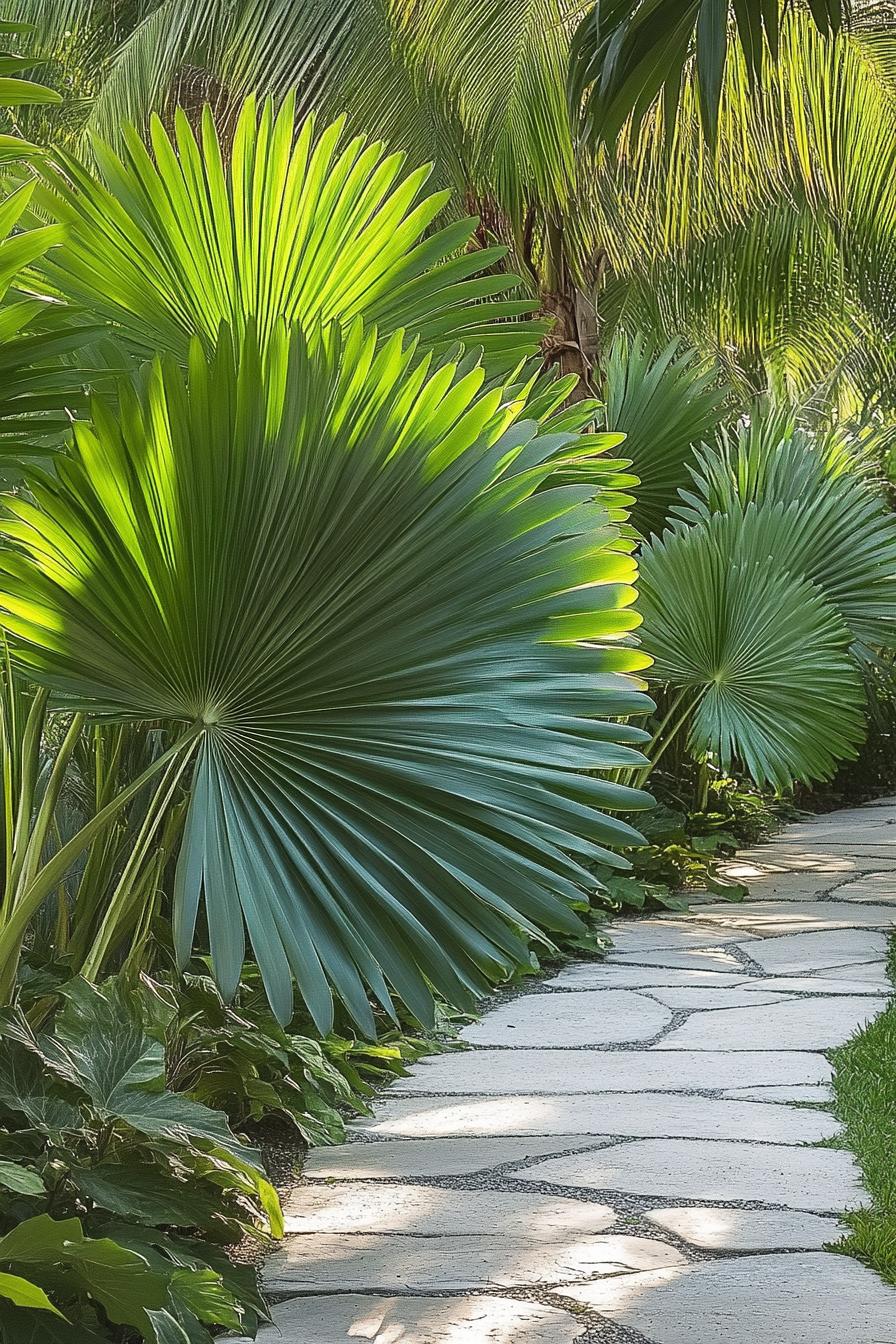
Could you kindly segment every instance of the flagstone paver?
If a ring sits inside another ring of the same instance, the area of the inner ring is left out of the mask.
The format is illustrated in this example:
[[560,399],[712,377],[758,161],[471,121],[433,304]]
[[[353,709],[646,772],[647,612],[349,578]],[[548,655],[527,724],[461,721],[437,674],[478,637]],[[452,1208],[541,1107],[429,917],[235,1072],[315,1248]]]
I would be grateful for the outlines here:
[[588,1237],[608,1230],[618,1215],[608,1206],[573,1199],[519,1191],[504,1192],[485,1189],[460,1190],[441,1186],[389,1185],[358,1186],[355,1182],[331,1182],[296,1189],[284,1203],[284,1216],[289,1233],[386,1233],[438,1236],[477,1235],[495,1237],[529,1235],[534,1240],[556,1241],[566,1235]]
[[771,936],[757,941],[738,944],[761,968],[774,973],[788,974],[847,967],[885,957],[888,939],[884,933],[859,929],[847,928],[838,930],[810,931]]
[[719,927],[738,931],[736,935],[743,942],[741,930],[756,938],[783,934],[836,929],[889,929],[894,919],[894,906],[878,903],[852,903],[839,901],[839,890],[828,899],[796,902],[788,900],[769,900],[755,906],[721,906],[715,904],[701,908],[701,918],[706,917],[707,927],[716,929],[712,942],[717,940]]
[[585,1235],[578,1231],[550,1239],[535,1237],[530,1230],[500,1235],[476,1234],[443,1236],[428,1234],[324,1234],[289,1236],[266,1264],[265,1281],[271,1292],[376,1291],[432,1291],[527,1287],[540,1284],[568,1284],[628,1271],[642,1271],[687,1263],[683,1254],[659,1238],[618,1235]]
[[778,1048],[804,1050],[825,1050],[844,1043],[860,1028],[879,1014],[886,1005],[885,998],[832,996],[791,1000],[781,1004],[713,1010],[694,1013],[679,1027],[667,1033],[662,1040],[663,1050],[694,1049],[720,1049],[738,1050],[761,1049],[764,1043],[773,1041]]
[[[306,1162],[303,1174],[309,1179],[334,1180],[358,1179],[369,1180],[388,1180],[398,1177],[448,1177],[468,1175],[513,1163],[595,1145],[602,1136],[592,1134],[510,1137],[467,1137],[468,1133],[480,1134],[483,1126],[473,1120],[467,1129],[460,1128],[459,1136],[439,1139],[426,1130],[417,1138],[385,1140],[375,1143],[356,1143],[312,1150]],[[379,1122],[372,1122],[370,1132],[388,1134],[389,1121],[384,1121],[380,1129]],[[414,1132],[420,1133],[419,1116],[412,1109],[411,1120]],[[401,1132],[401,1120],[395,1120],[395,1132]],[[420,1102],[411,1105],[419,1110]]]
[[861,903],[883,902],[896,903],[896,874],[891,869],[879,872],[872,872],[840,886],[836,890],[837,900]]
[[409,1101],[384,1100],[373,1119],[361,1122],[359,1128],[369,1134],[423,1138],[433,1135],[517,1134],[521,1132],[567,1134],[590,1133],[596,1136],[631,1137],[684,1137],[741,1138],[748,1141],[802,1144],[835,1137],[840,1127],[830,1115],[770,1103],[730,1100],[686,1094],[640,1092],[581,1096],[483,1098],[479,1097],[445,1098]]
[[672,1012],[651,999],[628,990],[597,990],[561,996],[536,994],[512,1000],[461,1032],[461,1039],[474,1044],[521,1047],[542,1045],[548,1034],[556,1047],[613,1044],[647,1040],[655,1036],[672,1022]]
[[610,1092],[709,1090],[749,1084],[793,1084],[827,1082],[832,1068],[822,1054],[790,1051],[681,1051],[630,1049],[609,1051],[540,1049],[528,1050],[522,1059],[510,1051],[483,1048],[472,1053],[442,1056],[420,1062],[391,1088],[391,1094],[465,1094],[508,1095],[517,1090],[550,1096]]
[[[548,1344],[573,1344],[585,1333],[587,1326],[562,1310],[533,1303],[486,1296],[442,1297],[377,1297],[341,1294],[305,1297],[280,1305],[275,1312],[276,1324],[259,1335],[270,1344],[370,1344],[468,1344]],[[248,1340],[230,1344],[251,1344]]]
[[633,1328],[654,1344],[892,1344],[896,1337],[896,1291],[882,1283],[873,1272],[842,1256],[816,1252],[785,1255],[774,1254],[697,1264],[623,1278],[569,1290],[568,1295],[591,1306],[600,1316]]
[[799,1250],[815,1250],[839,1239],[847,1229],[835,1219],[814,1214],[775,1209],[765,1210],[698,1206],[657,1210],[646,1214],[648,1221],[701,1249],[749,1252],[786,1249]]
[[834,1212],[854,1206],[861,1200],[862,1190],[852,1154],[834,1149],[749,1143],[744,1141],[689,1139],[649,1139],[535,1163],[513,1173],[514,1180],[550,1184],[554,1186],[722,1202],[755,1202],[814,1212]]
[[885,970],[887,932],[896,922],[896,799],[800,822],[771,844],[741,854],[727,866],[751,891],[745,903],[731,906],[706,893],[692,915],[666,914],[613,926],[614,948],[603,962],[580,962],[503,1001],[461,1034],[468,1048],[421,1060],[376,1103],[373,1114],[353,1122],[350,1143],[310,1153],[302,1182],[285,1201],[287,1237],[265,1266],[266,1287],[284,1297],[259,1339],[276,1344],[626,1344],[896,1344],[896,1291],[856,1261],[821,1250],[842,1233],[837,1215],[863,1202],[859,1170],[848,1150],[817,1145],[841,1132],[829,1110],[831,1067],[823,1052],[878,1013],[891,989]]

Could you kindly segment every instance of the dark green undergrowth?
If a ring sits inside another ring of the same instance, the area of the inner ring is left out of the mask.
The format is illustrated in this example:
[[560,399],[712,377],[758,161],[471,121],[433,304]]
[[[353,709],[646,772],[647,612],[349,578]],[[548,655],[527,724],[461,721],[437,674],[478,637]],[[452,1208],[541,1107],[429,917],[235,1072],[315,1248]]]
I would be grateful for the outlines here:
[[[834,1067],[835,1112],[846,1128],[841,1142],[856,1155],[870,1199],[868,1206],[843,1216],[850,1233],[830,1249],[852,1256],[873,1267],[885,1280],[896,1285],[896,1000],[872,1023],[845,1045],[829,1054]],[[889,974],[896,985],[896,936],[890,945]]]

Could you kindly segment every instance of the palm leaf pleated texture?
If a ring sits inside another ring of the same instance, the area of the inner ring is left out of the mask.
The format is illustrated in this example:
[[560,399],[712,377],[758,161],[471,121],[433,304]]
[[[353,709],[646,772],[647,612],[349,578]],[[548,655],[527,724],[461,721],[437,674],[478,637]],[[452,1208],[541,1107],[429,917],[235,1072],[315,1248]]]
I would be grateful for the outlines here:
[[[648,661],[624,639],[632,628],[635,563],[619,530],[627,502],[621,465],[598,454],[618,440],[580,437],[568,411],[557,433],[525,419],[523,402],[483,388],[484,373],[425,358],[399,333],[385,341],[356,323],[303,336],[275,326],[261,346],[251,331],[235,344],[226,330],[210,356],[194,340],[186,377],[179,363],[155,361],[136,390],[125,384],[115,411],[98,402],[56,475],[33,473],[33,501],[9,499],[0,569],[0,609],[29,673],[66,703],[131,719],[183,724],[185,752],[195,752],[192,794],[175,884],[175,938],[181,961],[189,956],[202,903],[217,983],[228,996],[236,988],[248,936],[274,1008],[284,1021],[292,1012],[292,978],[322,1031],[332,1021],[332,990],[365,1030],[373,1031],[369,994],[390,1010],[393,989],[423,1021],[431,1019],[433,991],[462,1005],[527,955],[527,940],[538,931],[574,931],[592,860],[626,865],[611,852],[640,838],[608,810],[645,806],[650,799],[597,773],[639,763],[643,731],[619,720],[653,707],[633,674]],[[550,486],[557,466],[587,454],[593,463],[590,486]]]
[[856,664],[850,655],[852,632],[820,587],[779,563],[774,547],[776,535],[787,553],[786,532],[794,523],[780,504],[761,508],[750,502],[741,514],[716,513],[691,528],[669,531],[641,547],[639,601],[644,620],[643,643],[655,661],[650,674],[690,705],[689,747],[698,759],[714,758],[726,769],[740,762],[757,782],[787,790],[795,780],[809,781],[831,775],[838,760],[854,756],[864,733],[863,692]]
[[405,158],[359,136],[345,141],[342,119],[320,129],[312,115],[296,131],[295,99],[288,96],[278,108],[269,97],[259,108],[250,96],[242,107],[231,145],[223,146],[207,106],[198,137],[182,111],[177,112],[173,137],[154,119],[148,148],[134,130],[125,130],[123,156],[96,142],[97,177],[60,151],[58,167],[49,169],[41,204],[67,228],[66,245],[43,263],[44,277],[70,301],[84,306],[144,359],[164,350],[183,358],[194,335],[211,349],[222,321],[239,335],[251,325],[263,345],[279,320],[304,326],[361,317],[384,332],[407,328],[431,348],[449,350],[458,343],[485,351],[492,371],[508,370],[537,351],[546,323],[524,319],[536,305],[507,293],[516,286],[515,276],[488,272],[506,253],[503,247],[466,250],[477,220],[463,219],[437,227],[450,192],[421,195],[430,167],[405,172]]

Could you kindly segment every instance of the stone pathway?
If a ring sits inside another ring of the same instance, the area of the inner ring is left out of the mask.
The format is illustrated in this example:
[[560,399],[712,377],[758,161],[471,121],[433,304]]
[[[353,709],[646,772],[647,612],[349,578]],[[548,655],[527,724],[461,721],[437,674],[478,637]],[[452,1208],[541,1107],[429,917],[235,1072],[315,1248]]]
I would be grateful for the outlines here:
[[886,932],[896,921],[896,799],[795,824],[772,843],[739,856],[730,869],[751,887],[748,904],[704,903],[689,912],[618,924],[607,961],[574,964],[520,996],[507,999],[462,1034],[473,1048],[421,1061],[382,1098],[373,1117],[354,1125],[349,1145],[314,1151],[285,1209],[288,1237],[266,1264],[266,1289],[281,1298],[275,1326],[259,1338],[291,1344],[715,1344],[896,1344],[896,1292],[855,1261],[821,1249],[841,1234],[836,1215],[864,1200],[858,1170],[848,1151],[817,1145],[838,1135],[838,1125],[827,1109],[831,1068],[822,1052],[841,1043],[882,1009],[890,987],[885,974]]

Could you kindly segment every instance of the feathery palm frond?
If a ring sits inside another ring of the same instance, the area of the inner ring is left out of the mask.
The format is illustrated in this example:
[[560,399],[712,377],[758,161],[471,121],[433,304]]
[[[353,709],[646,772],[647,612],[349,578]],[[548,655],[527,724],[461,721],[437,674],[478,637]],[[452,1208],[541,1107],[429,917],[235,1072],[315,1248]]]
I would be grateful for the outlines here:
[[[581,110],[583,134],[592,142],[613,145],[628,120],[637,127],[651,106],[661,100],[670,139],[676,124],[677,105],[685,67],[693,60],[702,131],[714,143],[730,44],[737,42],[753,85],[757,84],[770,56],[773,62],[779,59],[779,34],[784,7],[779,0],[758,4],[732,0],[600,0],[590,8],[577,29],[571,49],[569,93],[573,107]],[[844,19],[844,0],[810,0],[809,11],[819,31],[827,36],[839,32]]]

